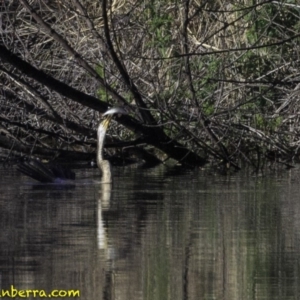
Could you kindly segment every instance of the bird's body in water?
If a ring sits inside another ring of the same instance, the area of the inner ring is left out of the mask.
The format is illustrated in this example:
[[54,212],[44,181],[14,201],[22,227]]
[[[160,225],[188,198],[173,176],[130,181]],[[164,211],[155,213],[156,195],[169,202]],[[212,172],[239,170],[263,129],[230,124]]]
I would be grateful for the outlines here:
[[[51,164],[47,165],[35,159],[31,159],[24,162],[18,166],[18,170],[30,177],[40,182],[45,183],[57,183],[64,180],[75,180],[75,174],[73,171],[56,164]],[[103,114],[104,120],[99,124],[97,132],[97,155],[96,159],[98,168],[102,171],[102,178],[101,183],[112,183],[111,166],[109,161],[103,159],[103,148],[107,130],[114,114],[127,114],[125,110],[121,108],[112,108]]]

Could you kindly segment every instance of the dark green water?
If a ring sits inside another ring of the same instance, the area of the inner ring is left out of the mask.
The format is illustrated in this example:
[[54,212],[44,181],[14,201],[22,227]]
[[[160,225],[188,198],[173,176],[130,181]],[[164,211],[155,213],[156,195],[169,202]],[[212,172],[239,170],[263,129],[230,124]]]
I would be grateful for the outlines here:
[[[17,290],[44,290],[48,294],[53,290],[80,290],[80,299],[158,299],[196,299],[281,299],[300,299],[300,175],[298,169],[265,178],[255,178],[240,174],[230,177],[210,176],[200,172],[171,172],[163,168],[148,170],[114,168],[114,183],[111,189],[93,181],[100,179],[97,170],[77,170],[78,183],[72,187],[42,186],[10,170],[1,169],[0,220],[1,229],[0,242],[0,282],[2,290],[10,290],[12,285]],[[33,294],[28,297],[34,299]]]

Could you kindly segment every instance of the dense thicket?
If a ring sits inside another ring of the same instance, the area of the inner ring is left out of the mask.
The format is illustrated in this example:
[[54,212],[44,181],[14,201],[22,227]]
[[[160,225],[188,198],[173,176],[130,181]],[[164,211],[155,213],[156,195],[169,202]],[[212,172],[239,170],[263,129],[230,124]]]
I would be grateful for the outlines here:
[[124,106],[131,115],[117,120],[124,126],[115,126],[110,134],[115,138],[128,141],[124,148],[146,160],[172,158],[185,164],[202,166],[206,161],[211,161],[238,169],[242,162],[248,163],[257,171],[262,168],[266,159],[288,164],[298,158],[299,132],[299,116],[300,6],[296,1],[234,1],[175,1],[171,0],[127,1],[79,1],[16,0],[1,2],[0,84],[1,88],[0,101],[0,142],[3,159],[24,153],[51,157],[66,156],[78,159],[92,157],[95,150],[95,130],[101,114],[110,106]]

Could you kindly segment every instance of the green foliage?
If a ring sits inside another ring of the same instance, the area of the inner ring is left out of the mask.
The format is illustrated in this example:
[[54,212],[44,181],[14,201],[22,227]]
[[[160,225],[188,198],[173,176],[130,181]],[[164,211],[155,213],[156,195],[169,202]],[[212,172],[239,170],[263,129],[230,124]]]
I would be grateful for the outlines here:
[[191,67],[192,73],[197,74],[202,74],[199,76],[199,80],[194,80],[193,84],[196,91],[196,95],[199,102],[202,102],[202,107],[203,113],[207,116],[211,115],[215,109],[215,105],[213,95],[218,86],[218,82],[214,79],[221,77],[219,75],[222,61],[220,57],[212,56],[207,57],[201,59],[203,60],[196,60],[196,63],[192,63]]
[[172,40],[172,30],[173,18],[171,14],[167,13],[163,7],[167,5],[169,1],[151,1],[147,8],[144,12],[144,17],[148,26],[148,30],[151,37],[149,43],[148,43],[150,47],[165,48],[170,47]]
[[268,62],[268,57],[264,55],[259,55],[255,53],[257,51],[249,51],[242,56],[240,60],[241,62],[239,69],[239,70],[244,77],[248,79],[254,79],[258,77],[262,74],[266,74],[270,69],[271,64],[269,63]]
[[247,17],[250,24],[251,24],[247,32],[247,36],[250,43],[255,43],[258,38],[281,39],[283,31],[284,29],[284,34],[292,36],[296,32],[292,29],[299,27],[299,17],[300,13],[299,9],[288,6],[271,3],[259,7],[259,9],[251,10]]
[[[246,20],[249,24],[245,34],[248,46],[260,44],[267,44],[275,43],[293,36],[299,31],[300,25],[300,10],[289,6],[275,4],[274,2],[260,6],[256,9],[251,10],[250,13],[246,16]],[[278,61],[279,58],[289,60],[294,50],[294,43],[282,43],[284,44],[275,45],[264,48],[255,49],[246,53],[241,56],[239,69],[246,79],[254,79],[274,69],[274,62]],[[279,73],[273,73],[264,79],[272,80],[281,80],[277,77]]]
[[[98,98],[102,100],[103,102],[108,97],[107,93],[103,87],[101,87],[103,86],[99,87],[99,89],[97,89],[96,93]],[[101,65],[97,65],[95,68],[95,70],[100,77],[103,78],[104,78],[105,71],[103,67]]]
[[95,69],[95,70],[100,77],[103,78],[104,78],[104,73],[105,73],[104,69],[101,65],[97,65]]
[[261,114],[254,114],[253,116],[253,120],[254,124],[253,124],[255,128],[267,131],[274,131],[278,129],[278,128],[282,123],[282,117],[279,116],[273,119],[267,119]]
[[[102,101],[106,101],[104,100],[110,101],[112,99],[110,95],[107,92],[101,85],[97,90],[96,93],[97,97]],[[105,74],[105,70],[101,65],[97,65],[95,68],[95,70],[100,77],[103,78],[104,78]],[[110,86],[114,86],[113,84]]]
[[212,113],[213,115],[213,113],[215,109],[214,102],[210,101],[204,101],[203,105],[202,103],[202,108],[203,112],[206,116],[210,116]]

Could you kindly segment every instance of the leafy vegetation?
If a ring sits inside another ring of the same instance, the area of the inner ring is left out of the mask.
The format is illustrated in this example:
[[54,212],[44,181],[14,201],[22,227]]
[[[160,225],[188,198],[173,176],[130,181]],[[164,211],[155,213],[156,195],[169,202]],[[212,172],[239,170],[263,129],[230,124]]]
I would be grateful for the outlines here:
[[[140,147],[149,144],[165,153],[164,159],[173,158],[184,164],[189,152],[195,155],[187,164],[202,165],[204,158],[218,165],[232,166],[237,170],[243,161],[259,171],[262,165],[258,160],[270,158],[269,152],[275,153],[275,161],[288,166],[298,158],[299,115],[300,7],[297,1],[264,1],[256,2],[245,0],[233,4],[229,1],[195,1],[151,0],[139,3],[131,1],[106,1],[104,6],[98,1],[89,0],[82,4],[76,0],[71,2],[53,1],[30,1],[20,0],[1,4],[6,13],[2,21],[1,46],[14,53],[32,66],[85,95],[98,97],[98,103],[83,104],[73,94],[38,80],[0,54],[2,65],[0,71],[2,93],[0,115],[1,127],[2,147],[12,150],[2,152],[2,159],[25,152],[44,156],[46,151],[34,152],[33,149],[50,149],[50,156],[54,157],[62,150],[74,151],[79,154],[93,153],[95,145],[95,130],[101,113],[108,106],[126,106],[132,118],[113,128],[112,136],[142,139],[140,146],[136,140],[130,147]],[[185,149],[182,159],[177,149]],[[198,156],[198,163],[190,163]],[[128,135],[126,127],[134,133]],[[148,137],[155,136],[157,140]]]

